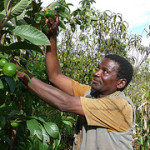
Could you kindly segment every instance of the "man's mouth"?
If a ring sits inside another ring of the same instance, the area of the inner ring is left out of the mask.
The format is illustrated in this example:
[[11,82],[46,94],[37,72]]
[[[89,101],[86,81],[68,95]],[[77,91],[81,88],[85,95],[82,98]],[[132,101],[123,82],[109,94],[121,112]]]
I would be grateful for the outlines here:
[[100,81],[95,78],[94,77],[92,82],[94,83],[92,84],[101,83]]
[[92,83],[94,84],[97,83],[97,80],[93,79]]

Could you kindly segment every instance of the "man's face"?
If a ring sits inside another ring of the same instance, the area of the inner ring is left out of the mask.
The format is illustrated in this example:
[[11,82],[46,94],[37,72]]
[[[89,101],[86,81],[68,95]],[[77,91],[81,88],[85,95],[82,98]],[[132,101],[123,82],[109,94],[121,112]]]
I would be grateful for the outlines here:
[[94,73],[93,75],[94,75],[93,81],[92,84],[92,88],[100,92],[101,95],[108,95],[116,91],[117,89],[117,84],[119,79],[117,79],[117,75],[119,64],[116,62],[108,58],[104,58],[104,60],[99,65],[97,69]]

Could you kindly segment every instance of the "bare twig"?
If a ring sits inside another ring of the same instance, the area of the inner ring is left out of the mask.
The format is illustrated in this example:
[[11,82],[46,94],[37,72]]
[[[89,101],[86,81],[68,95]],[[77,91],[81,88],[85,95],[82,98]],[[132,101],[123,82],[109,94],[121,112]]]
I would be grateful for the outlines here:
[[[2,45],[3,47],[4,43],[6,37],[6,33],[5,33],[1,36],[0,45]],[[5,30],[5,28],[2,29]]]
[[11,3],[8,11],[8,12],[3,21],[1,25],[0,26],[0,30],[2,30],[9,17],[11,13],[12,7]]

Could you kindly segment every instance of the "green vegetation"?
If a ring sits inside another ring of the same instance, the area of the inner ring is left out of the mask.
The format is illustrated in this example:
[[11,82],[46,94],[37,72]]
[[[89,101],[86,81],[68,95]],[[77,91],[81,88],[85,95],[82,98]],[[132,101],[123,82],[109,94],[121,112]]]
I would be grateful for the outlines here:
[[[15,65],[8,67],[12,58],[21,65],[21,71],[28,70],[35,76],[41,80],[49,84],[46,73],[45,64],[45,56],[46,46],[51,44],[50,43],[47,37],[43,32],[47,32],[47,25],[45,25],[45,12],[44,12],[40,1],[22,0],[2,0],[0,3],[0,94],[1,98],[0,103],[0,145],[1,149],[6,150],[10,149],[14,150],[18,149],[23,150],[33,149],[38,150],[46,150],[50,149],[55,150],[68,149],[72,147],[72,144],[76,119],[76,115],[61,112],[49,106],[32,93],[19,81],[15,75],[17,70]],[[132,98],[136,108],[136,124],[135,126],[133,146],[135,150],[143,149],[144,150],[150,149],[150,92],[150,86],[149,63],[148,59],[149,53],[149,48],[145,47],[141,44],[142,37],[139,35],[128,34],[128,23],[124,21],[121,14],[117,14],[110,11],[99,12],[99,10],[95,10],[91,5],[95,0],[81,0],[79,8],[72,12],[70,9],[71,3],[66,3],[65,0],[58,0],[50,4],[50,7],[54,8],[59,15],[60,21],[60,25],[58,35],[58,58],[64,74],[84,84],[91,84],[93,73],[97,66],[97,64],[104,55],[112,53],[118,54],[124,56],[133,64],[135,72],[134,73],[133,81],[125,91],[126,94]],[[12,127],[18,123],[20,124],[16,128]],[[141,56],[139,61],[138,56]],[[149,36],[150,32],[146,34]]]
[[25,65],[27,64],[27,60],[24,58],[23,57],[20,61],[20,64],[24,66]]

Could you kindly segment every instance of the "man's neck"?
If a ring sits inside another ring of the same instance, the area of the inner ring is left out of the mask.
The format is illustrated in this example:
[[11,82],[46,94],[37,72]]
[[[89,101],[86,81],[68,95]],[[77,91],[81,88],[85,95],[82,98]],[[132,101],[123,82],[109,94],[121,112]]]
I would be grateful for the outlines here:
[[109,93],[101,93],[98,91],[94,89],[91,89],[91,93],[90,93],[92,97],[98,98],[102,98],[112,94],[116,92],[118,91],[116,91]]

